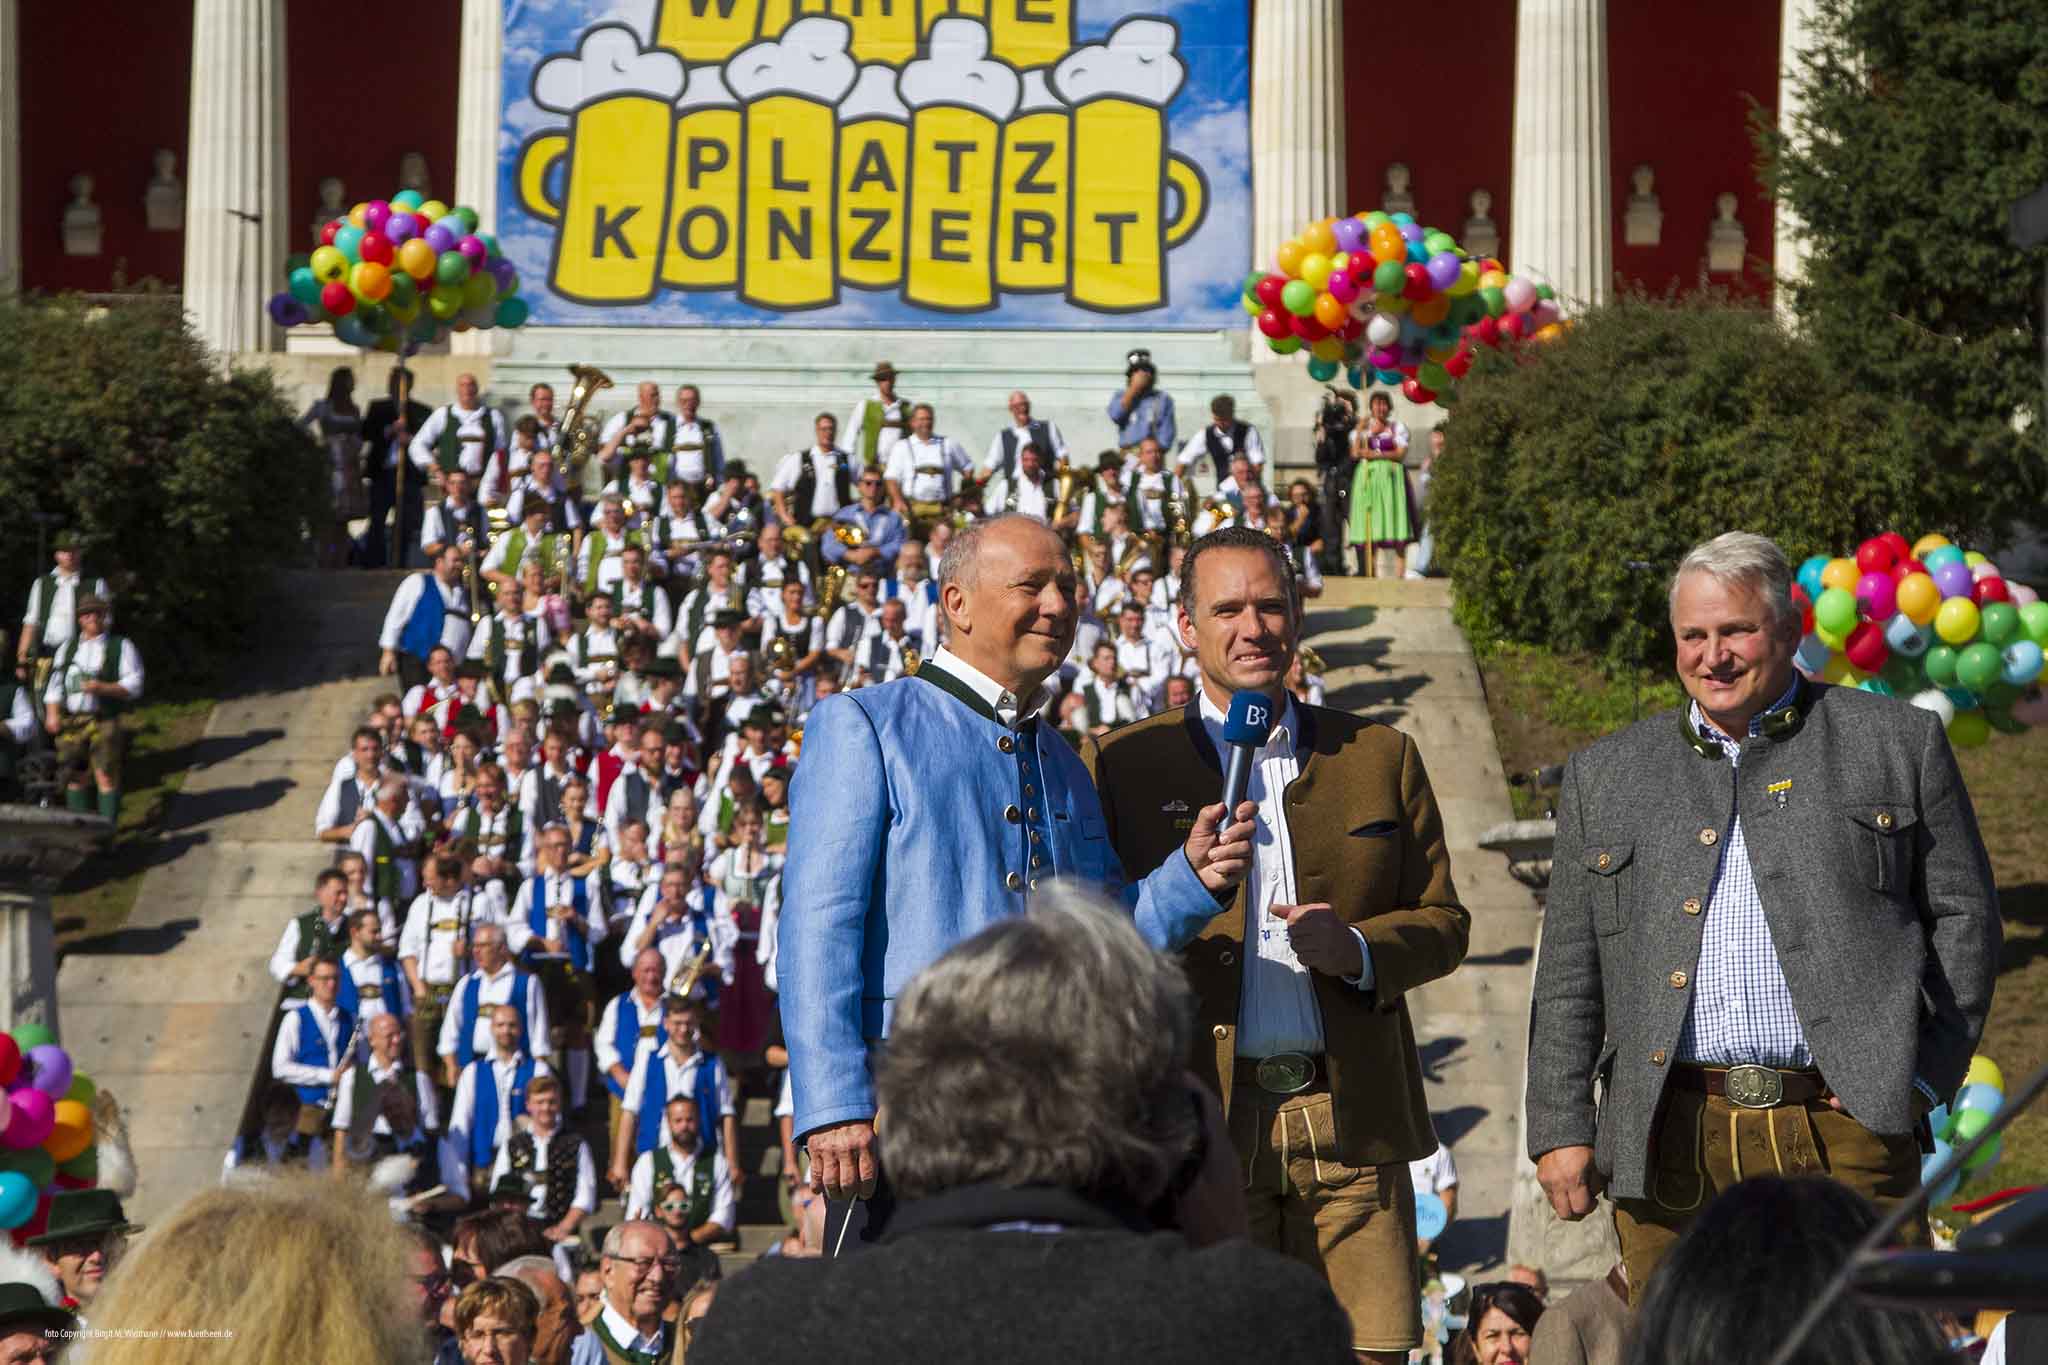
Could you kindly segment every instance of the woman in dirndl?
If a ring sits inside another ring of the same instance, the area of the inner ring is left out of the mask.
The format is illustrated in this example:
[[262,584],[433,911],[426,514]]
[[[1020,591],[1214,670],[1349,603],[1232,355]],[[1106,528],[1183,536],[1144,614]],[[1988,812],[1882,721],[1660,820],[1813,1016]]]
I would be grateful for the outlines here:
[[1392,552],[1392,576],[1401,576],[1404,547],[1413,539],[1408,488],[1403,460],[1409,444],[1409,430],[1391,415],[1391,400],[1384,391],[1371,394],[1368,412],[1352,435],[1351,452],[1354,464],[1347,543],[1353,548],[1359,577],[1375,574],[1377,551]]
[[758,1052],[766,1045],[774,1004],[758,954],[764,908],[782,871],[784,858],[766,848],[764,815],[756,803],[742,807],[734,821],[734,845],[718,855],[707,868],[707,877],[719,887],[735,936],[729,987],[720,994],[718,1031],[720,1051],[742,1054]]

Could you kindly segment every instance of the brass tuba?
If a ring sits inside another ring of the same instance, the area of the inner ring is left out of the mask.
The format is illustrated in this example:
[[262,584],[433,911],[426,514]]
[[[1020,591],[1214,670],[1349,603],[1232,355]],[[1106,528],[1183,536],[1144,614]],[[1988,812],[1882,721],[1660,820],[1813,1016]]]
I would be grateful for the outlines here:
[[921,667],[922,659],[920,651],[913,644],[905,643],[900,650],[904,676],[915,676]]
[[1075,500],[1079,494],[1093,485],[1093,476],[1084,470],[1076,469],[1068,459],[1062,458],[1056,465],[1054,473],[1055,490],[1051,520],[1057,524],[1073,511]]
[[853,523],[835,522],[832,527],[832,533],[844,548],[858,548],[865,543],[866,533],[863,527]]
[[785,674],[793,670],[797,661],[795,648],[788,636],[777,634],[767,646],[767,661],[771,672]]
[[845,590],[848,574],[842,565],[830,565],[823,572],[818,593],[818,603],[813,614],[820,619],[828,619],[838,607]]
[[574,381],[560,426],[559,444],[564,448],[563,465],[568,484],[580,487],[585,466],[596,449],[599,432],[596,422],[586,416],[591,399],[599,392],[613,386],[613,381],[604,371],[592,365],[578,364],[568,367]]

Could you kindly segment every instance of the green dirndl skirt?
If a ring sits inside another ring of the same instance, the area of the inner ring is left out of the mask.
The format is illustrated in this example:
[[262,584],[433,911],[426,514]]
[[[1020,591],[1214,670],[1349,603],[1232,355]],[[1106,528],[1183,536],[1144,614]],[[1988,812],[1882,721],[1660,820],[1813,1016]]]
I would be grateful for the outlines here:
[[1413,540],[1404,465],[1401,461],[1389,459],[1362,460],[1353,475],[1347,544],[1400,545]]

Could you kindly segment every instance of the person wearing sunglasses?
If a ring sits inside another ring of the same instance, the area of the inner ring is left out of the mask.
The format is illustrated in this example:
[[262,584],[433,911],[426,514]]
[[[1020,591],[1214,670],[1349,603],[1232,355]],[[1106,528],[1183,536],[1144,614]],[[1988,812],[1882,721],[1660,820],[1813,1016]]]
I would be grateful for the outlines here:
[[894,573],[896,559],[904,543],[907,529],[903,518],[888,505],[884,475],[880,469],[866,469],[858,475],[855,487],[857,501],[834,512],[832,529],[820,542],[826,561],[853,569],[875,563],[887,575]]

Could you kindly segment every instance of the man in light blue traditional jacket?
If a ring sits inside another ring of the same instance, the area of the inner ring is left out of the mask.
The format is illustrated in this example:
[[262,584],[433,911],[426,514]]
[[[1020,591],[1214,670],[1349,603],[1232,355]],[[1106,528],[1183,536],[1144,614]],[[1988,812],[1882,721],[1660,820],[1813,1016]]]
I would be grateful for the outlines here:
[[[1069,653],[1078,621],[1075,574],[1061,540],[1038,518],[1012,514],[973,525],[948,545],[937,578],[950,641],[910,677],[828,698],[811,713],[795,784],[779,943],[780,1001],[791,1060],[796,1133],[807,1141],[814,1181],[834,1200],[871,1195],[877,1184],[871,1051],[887,1035],[894,1001],[914,973],[987,924],[1027,909],[1032,894],[1057,875],[1080,878],[1121,896],[1148,942],[1170,952],[1197,936],[1250,866],[1253,806],[1246,802],[1228,827],[1214,791],[1176,797],[1188,834],[1185,848],[1139,882],[1127,884],[1085,768],[1051,722],[1040,719],[1045,684]],[[840,1237],[848,1213],[834,1209],[827,1241]]]

